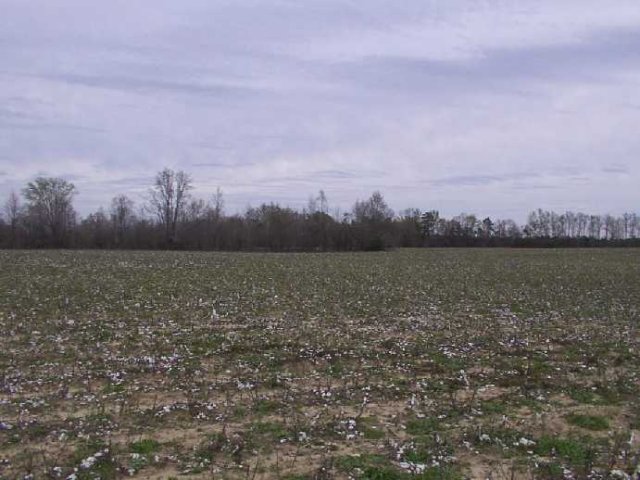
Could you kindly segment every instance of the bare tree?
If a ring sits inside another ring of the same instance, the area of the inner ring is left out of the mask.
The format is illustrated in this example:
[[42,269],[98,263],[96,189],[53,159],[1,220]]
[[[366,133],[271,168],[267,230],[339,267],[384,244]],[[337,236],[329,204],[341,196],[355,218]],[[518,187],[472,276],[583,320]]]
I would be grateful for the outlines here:
[[617,224],[616,218],[609,214],[604,216],[603,224],[605,236],[605,239],[612,240],[617,238],[616,224]]
[[629,230],[630,228],[630,238],[631,238],[635,239],[640,232],[640,218],[637,214],[633,213],[631,215]]
[[318,200],[319,206],[319,211],[323,214],[328,215],[329,211],[329,205],[327,197],[323,189],[322,191],[322,188],[319,192],[317,200]]
[[217,187],[216,192],[212,198],[212,205],[211,210],[215,221],[220,220],[224,213],[224,202],[223,193],[220,187]]
[[438,222],[439,218],[439,212],[436,210],[433,210],[425,212],[421,215],[421,222],[422,232],[425,237],[430,237],[435,235]]
[[586,214],[582,213],[578,213],[576,217],[577,232],[577,236],[582,237],[586,235],[587,231],[587,226],[589,222],[589,216]]
[[486,238],[493,236],[495,233],[495,227],[494,223],[491,219],[490,217],[486,217],[486,218],[482,220],[480,228],[482,236]]
[[452,225],[454,234],[459,234],[468,237],[476,237],[478,233],[480,223],[475,215],[471,214],[467,214],[463,212],[452,219],[457,225]]
[[312,216],[317,213],[328,215],[329,211],[329,206],[327,196],[323,190],[319,190],[318,196],[310,195],[307,203],[306,212],[307,214]]
[[634,214],[629,212],[625,212],[627,213],[624,213],[622,218],[623,224],[623,233],[624,237],[622,238],[627,239],[632,238],[632,230]]
[[356,201],[353,207],[352,212],[353,226],[355,230],[355,235],[361,248],[367,250],[379,250],[384,249],[389,242],[389,234],[391,229],[394,212],[388,205],[379,191],[375,191],[370,198],[364,201]]
[[110,213],[113,226],[115,246],[121,246],[128,230],[129,230],[135,220],[134,209],[134,202],[125,195],[120,195],[112,198]]
[[203,221],[206,219],[209,207],[209,206],[204,200],[200,199],[194,199],[186,205],[185,210],[183,217],[184,220],[191,223],[198,223]]
[[506,225],[506,236],[511,238],[513,239],[517,239],[521,237],[522,236],[522,232],[520,228],[516,222],[510,219],[508,219],[503,221]]
[[564,214],[566,231],[565,232],[566,236],[572,238],[576,236],[577,226],[577,215],[573,212],[569,211]]
[[24,190],[23,194],[28,202],[28,210],[29,214],[39,227],[44,227],[46,236],[49,236],[53,246],[59,247],[64,245],[69,228],[75,221],[75,212],[72,205],[72,199],[76,192],[75,185],[61,178],[38,177],[33,182],[29,182]]
[[422,213],[417,209],[405,209],[396,216],[380,192],[375,192],[368,198],[355,204],[350,212],[341,215],[337,208],[333,217],[329,215],[329,203],[322,189],[310,198],[308,207],[298,210],[272,203],[248,209],[245,214],[223,215],[224,203],[220,188],[207,202],[190,196],[192,178],[184,172],[165,169],[157,173],[147,201],[134,212],[134,204],[125,194],[113,197],[108,212],[101,208],[77,222],[72,203],[76,191],[74,185],[60,178],[38,178],[24,188],[25,207],[21,209],[19,196],[13,192],[0,211],[0,244],[3,248],[16,247],[76,246],[82,248],[122,248],[151,249],[176,247],[199,250],[239,250],[264,249],[286,251],[311,250],[376,250],[388,248],[426,246],[542,246],[557,247],[605,246],[612,242],[617,246],[639,246],[640,223],[637,213],[627,213],[620,215],[590,215],[568,211],[562,214],[542,209],[530,212],[526,226],[521,228],[513,220],[484,218],[464,213],[449,219],[443,217],[435,210]]
[[367,201],[357,201],[353,208],[353,213],[356,222],[367,222],[378,223],[391,220],[394,214],[393,210],[388,206],[383,196],[379,191],[375,191]]
[[537,237],[542,236],[542,231],[540,217],[538,212],[532,210],[528,216],[527,224],[525,227],[525,235],[532,237]]
[[191,177],[183,171],[175,172],[171,169],[166,168],[156,175],[154,186],[150,191],[150,209],[157,217],[165,232],[165,241],[170,245],[175,244],[178,223],[184,213],[185,208],[192,185]]
[[17,231],[20,212],[20,200],[18,195],[12,190],[4,206],[4,211],[8,221],[10,230],[10,237],[9,244],[10,248],[14,248],[18,242],[17,241]]
[[502,239],[513,238],[520,238],[522,234],[521,230],[516,222],[510,219],[500,219],[495,222],[495,226],[494,230],[497,237]]
[[602,220],[600,216],[596,215],[591,215],[589,219],[589,237],[596,239],[600,239],[601,233],[602,224]]
[[550,212],[550,214],[551,236],[554,238],[561,238],[564,234],[564,220],[563,215],[560,215],[554,212]]
[[110,220],[102,207],[100,207],[96,212],[90,214],[80,222],[80,227],[79,229],[82,240],[89,243],[93,248],[107,248],[113,245]]
[[306,209],[304,211],[307,215],[312,216],[318,211],[317,200],[316,196],[310,195],[308,200]]

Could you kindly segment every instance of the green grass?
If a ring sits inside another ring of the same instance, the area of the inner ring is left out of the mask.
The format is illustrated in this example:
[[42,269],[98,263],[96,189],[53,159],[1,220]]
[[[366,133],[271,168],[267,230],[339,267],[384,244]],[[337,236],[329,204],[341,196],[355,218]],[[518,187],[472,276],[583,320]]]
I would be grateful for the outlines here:
[[160,443],[152,439],[143,439],[130,444],[129,449],[132,453],[135,453],[143,455],[149,455],[155,453],[160,447]]
[[535,448],[536,453],[545,456],[557,456],[570,462],[574,465],[584,465],[587,461],[591,459],[592,452],[588,443],[583,440],[568,438],[544,436],[538,442]]
[[412,479],[425,480],[457,480],[463,478],[455,469],[448,467],[433,467],[427,468],[419,474],[410,473],[393,466],[389,459],[380,455],[361,455],[359,456],[347,456],[338,458],[336,462],[338,469],[351,475],[355,478],[366,480],[408,480]]
[[507,411],[507,407],[503,401],[488,400],[481,403],[479,407],[483,413],[491,415],[492,414],[503,414]]
[[439,424],[438,419],[431,417],[424,418],[418,418],[412,419],[407,423],[406,428],[407,433],[415,436],[432,434],[438,430]]
[[370,454],[365,454],[361,455],[354,455],[338,457],[335,462],[338,469],[347,472],[351,472],[358,469],[362,470],[368,468],[376,466],[379,467],[389,465],[389,459],[382,455]]
[[271,400],[264,399],[257,401],[254,406],[254,410],[257,414],[262,415],[267,415],[276,412],[281,405],[279,402]]
[[571,414],[566,417],[567,422],[572,425],[580,427],[586,429],[596,431],[600,431],[609,429],[609,421],[605,418],[601,416],[578,414]]
[[599,404],[603,403],[602,398],[596,393],[590,389],[574,387],[568,389],[567,392],[570,398],[571,398],[577,402],[584,404]]
[[260,421],[254,422],[251,426],[251,431],[259,435],[265,435],[270,436],[276,439],[282,439],[287,437],[289,433],[285,426],[281,423],[277,422],[265,422]]

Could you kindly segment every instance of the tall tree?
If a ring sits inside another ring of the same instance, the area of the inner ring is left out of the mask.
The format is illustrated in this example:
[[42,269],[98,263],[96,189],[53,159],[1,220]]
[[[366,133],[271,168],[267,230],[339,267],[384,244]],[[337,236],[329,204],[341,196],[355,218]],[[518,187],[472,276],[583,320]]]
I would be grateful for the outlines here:
[[478,232],[480,223],[475,215],[471,214],[462,213],[451,220],[457,222],[460,228],[462,236],[471,237],[476,237]]
[[629,230],[630,228],[630,238],[634,238],[635,239],[640,233],[640,218],[637,214],[633,213],[631,214]]
[[431,210],[423,213],[421,217],[421,222],[422,232],[425,237],[430,237],[436,234],[437,227],[439,219],[439,212],[436,210]]
[[17,233],[18,229],[18,224],[20,213],[20,200],[18,195],[12,190],[4,206],[4,211],[9,225],[10,233],[9,244],[10,248],[15,248],[18,243]]
[[375,191],[367,201],[357,201],[353,208],[354,217],[356,222],[365,223],[363,222],[375,223],[373,224],[389,221],[393,218],[394,212],[387,204],[383,196],[379,191]]
[[43,177],[38,177],[33,182],[29,182],[23,192],[24,196],[28,203],[28,212],[31,219],[36,222],[36,226],[42,228],[50,246],[63,247],[67,239],[67,234],[75,221],[75,212],[72,205],[72,200],[76,192],[75,185],[61,178]]
[[581,212],[576,215],[576,236],[581,237],[586,236],[587,232],[587,227],[589,223],[589,216],[586,214]]
[[323,214],[328,215],[329,211],[329,206],[328,199],[324,191],[325,190],[320,189],[318,194],[317,201],[319,212]]
[[109,218],[102,207],[96,212],[90,214],[80,222],[80,236],[81,243],[87,243],[83,246],[89,246],[93,248],[108,248],[113,245],[113,239],[111,235],[111,227]]
[[601,234],[602,222],[602,218],[598,215],[591,215],[589,218],[589,237],[596,239],[600,239]]
[[487,217],[481,221],[481,231],[482,235],[486,238],[493,236],[495,232],[494,226],[494,222],[492,221],[490,217]]
[[623,215],[622,219],[623,225],[623,238],[626,239],[632,238],[632,229],[634,213],[626,212]]
[[356,202],[353,208],[353,219],[355,224],[356,234],[360,248],[367,250],[381,250],[385,248],[389,242],[388,239],[391,228],[394,212],[388,205],[379,191],[375,191],[368,200]]
[[192,187],[192,181],[190,176],[183,171],[179,171],[175,172],[171,169],[166,168],[156,175],[154,186],[150,191],[150,209],[157,217],[164,230],[165,236],[165,240],[168,245],[173,245],[176,241],[178,223],[184,213],[185,207],[189,197],[189,192]]
[[115,245],[118,247],[122,245],[126,235],[135,220],[134,211],[134,202],[125,195],[118,195],[112,199],[110,213],[113,226],[114,237]]
[[223,193],[220,187],[217,187],[216,191],[212,198],[212,202],[211,211],[214,221],[219,221],[224,214],[224,200]]

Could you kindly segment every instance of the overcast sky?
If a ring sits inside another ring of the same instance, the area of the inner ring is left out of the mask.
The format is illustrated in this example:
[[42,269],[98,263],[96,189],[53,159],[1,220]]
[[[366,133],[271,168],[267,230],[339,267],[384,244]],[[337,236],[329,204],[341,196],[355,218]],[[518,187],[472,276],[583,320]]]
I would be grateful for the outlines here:
[[0,198],[39,175],[63,176],[78,186],[77,209],[85,215],[122,192],[141,202],[155,172],[165,166],[187,170],[194,177],[194,195],[206,198],[220,185],[231,213],[268,200],[298,208],[305,204],[310,194],[324,188],[332,206],[345,208],[379,188],[393,208],[438,209],[446,215],[468,212],[522,220],[533,207],[617,213],[640,209],[640,4],[638,0],[365,0],[0,0]]

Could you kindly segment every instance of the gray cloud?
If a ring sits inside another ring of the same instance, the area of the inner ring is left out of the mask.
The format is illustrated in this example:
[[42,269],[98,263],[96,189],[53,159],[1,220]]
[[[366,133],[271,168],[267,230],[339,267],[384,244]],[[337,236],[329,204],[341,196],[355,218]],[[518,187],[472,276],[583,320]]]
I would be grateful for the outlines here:
[[612,165],[606,166],[602,168],[602,172],[609,174],[622,174],[626,175],[630,174],[630,171],[628,167],[624,165],[618,165],[614,164]]
[[517,178],[521,178],[525,175],[519,174],[514,175],[468,175],[444,177],[439,179],[434,180],[430,183],[435,186],[472,186],[485,185],[493,183],[496,183],[513,180]]
[[164,93],[186,94],[196,96],[200,98],[210,96],[248,95],[253,89],[245,87],[222,85],[167,81],[151,78],[139,78],[123,76],[93,76],[73,74],[43,74],[34,76],[43,79],[87,87],[107,89],[144,94],[157,95]]
[[0,22],[0,153],[0,197],[42,172],[74,179],[81,193],[77,200],[84,213],[107,204],[115,193],[129,192],[141,202],[155,171],[165,166],[187,169],[194,175],[196,195],[206,197],[222,186],[231,212],[262,201],[281,201],[291,206],[303,206],[310,194],[324,188],[332,205],[346,208],[375,189],[382,190],[396,210],[411,206],[440,209],[446,214],[475,210],[480,214],[524,216],[529,208],[578,208],[619,212],[638,202],[634,194],[640,171],[631,168],[640,153],[640,142],[635,131],[640,118],[637,78],[640,71],[640,14],[635,0],[624,0],[605,6],[594,0],[543,1],[527,4],[493,1],[454,0],[442,2],[372,0],[365,4],[349,0],[265,1],[150,0],[105,2],[4,0]]
[[481,57],[466,62],[405,57],[372,56],[333,66],[336,75],[346,82],[377,91],[391,92],[395,95],[412,98],[448,98],[453,94],[476,94],[480,91],[498,91],[504,94],[534,99],[541,95],[535,88],[542,82],[556,82],[572,84],[578,82],[605,82],[626,69],[634,70],[640,68],[640,31],[617,31],[606,30],[596,32],[579,44],[534,46],[526,48],[495,48],[484,51]]

